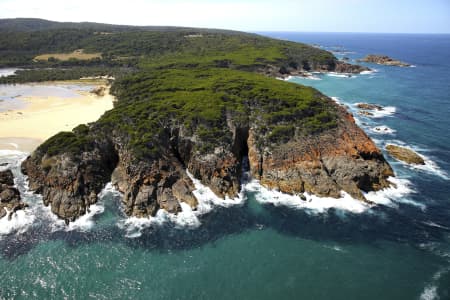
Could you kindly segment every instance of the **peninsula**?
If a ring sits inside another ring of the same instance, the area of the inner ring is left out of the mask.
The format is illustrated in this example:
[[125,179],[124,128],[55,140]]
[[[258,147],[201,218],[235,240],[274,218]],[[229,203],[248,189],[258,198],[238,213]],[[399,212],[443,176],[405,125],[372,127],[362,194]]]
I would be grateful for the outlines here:
[[[243,160],[248,157],[251,174],[264,186],[292,194],[311,193],[321,196],[340,197],[342,191],[365,202],[364,192],[375,191],[389,186],[388,177],[395,174],[373,142],[356,124],[351,114],[315,89],[275,79],[308,71],[358,73],[368,68],[339,61],[329,52],[303,44],[272,39],[253,34],[224,30],[166,27],[139,27],[84,23],[59,23],[34,19],[0,20],[0,66],[27,69],[0,79],[1,83],[78,79],[87,76],[111,76],[115,78],[110,90],[118,101],[97,122],[79,125],[71,131],[60,132],[40,145],[22,164],[22,172],[28,176],[30,189],[42,195],[44,203],[59,217],[69,222],[86,213],[106,183],[111,181],[123,194],[122,204],[126,215],[141,217],[155,215],[160,208],[172,213],[180,212],[182,201],[195,209],[198,201],[192,192],[194,188],[189,172],[221,198],[234,198],[240,190]],[[84,53],[80,58],[59,59],[70,53]]]

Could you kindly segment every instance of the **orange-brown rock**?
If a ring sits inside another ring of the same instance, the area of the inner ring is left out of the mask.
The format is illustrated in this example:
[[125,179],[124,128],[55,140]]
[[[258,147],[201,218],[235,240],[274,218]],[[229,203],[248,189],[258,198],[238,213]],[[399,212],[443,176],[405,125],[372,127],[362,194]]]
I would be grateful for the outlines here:
[[260,179],[262,185],[292,194],[307,192],[322,196],[340,197],[340,191],[345,191],[357,199],[365,200],[361,190],[365,192],[382,189],[390,185],[387,178],[394,175],[392,169],[384,159],[381,152],[372,141],[355,123],[353,117],[341,107],[335,105],[337,112],[342,116],[336,128],[313,135],[299,136],[287,143],[275,146],[271,150],[257,148],[257,139],[251,130],[248,141],[249,149],[249,158],[250,166],[253,176]]

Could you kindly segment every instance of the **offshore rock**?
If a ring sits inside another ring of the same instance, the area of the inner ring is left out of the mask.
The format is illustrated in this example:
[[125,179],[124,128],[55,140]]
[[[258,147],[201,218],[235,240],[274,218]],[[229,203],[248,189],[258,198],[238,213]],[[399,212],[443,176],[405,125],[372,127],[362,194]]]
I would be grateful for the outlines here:
[[386,146],[386,149],[390,155],[398,160],[405,162],[409,164],[425,165],[425,163],[424,159],[415,152],[414,151],[407,148],[390,144]]
[[364,62],[375,63],[377,64],[391,66],[407,67],[411,66],[410,64],[388,57],[390,56],[383,55],[379,55],[372,54],[368,55],[364,58],[357,61]]
[[[14,187],[14,178],[11,170],[0,171],[0,219],[8,215],[8,218],[11,219],[13,214],[17,211],[28,207],[28,205],[22,202],[18,189]],[[9,214],[7,213],[9,210]]]

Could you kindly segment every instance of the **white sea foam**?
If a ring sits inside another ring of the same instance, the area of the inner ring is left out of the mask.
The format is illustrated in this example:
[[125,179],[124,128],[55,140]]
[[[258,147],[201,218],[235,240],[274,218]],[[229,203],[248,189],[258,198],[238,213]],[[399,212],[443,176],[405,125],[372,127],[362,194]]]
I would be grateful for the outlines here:
[[344,253],[346,252],[348,252],[341,247],[336,245],[324,245],[324,248],[329,249],[335,251]]
[[418,152],[419,156],[420,156],[424,159],[425,165],[418,165],[414,164],[412,165],[408,164],[407,167],[414,169],[420,170],[437,176],[443,178],[441,179],[450,180],[449,176],[445,171],[440,168],[438,164],[429,157]]
[[68,231],[76,230],[81,231],[87,231],[93,228],[95,224],[94,219],[93,221],[94,216],[100,214],[104,212],[104,207],[101,203],[97,203],[90,206],[89,207],[89,211],[85,214],[74,221],[69,223],[65,230]]
[[370,206],[360,201],[353,198],[348,194],[344,192],[341,192],[341,198],[321,197],[307,193],[303,193],[307,200],[302,200],[299,195],[290,195],[274,190],[269,189],[259,184],[258,180],[252,180],[246,187],[246,191],[256,192],[255,197],[258,202],[263,203],[270,203],[276,206],[284,205],[285,206],[298,209],[305,209],[309,212],[314,214],[326,212],[329,208],[334,208],[355,213],[361,213],[367,210]]
[[168,213],[168,212],[162,209],[158,210],[155,216],[143,217],[129,217],[121,220],[117,223],[118,227],[125,231],[125,236],[129,238],[136,238],[141,236],[143,230],[152,226],[160,226],[164,224],[171,223],[177,228],[197,228],[201,224],[198,218],[198,213],[192,210],[188,204],[182,202],[180,204],[182,211],[177,214]]
[[[247,191],[255,192],[255,199],[261,203],[270,203],[276,206],[281,205],[298,209],[304,209],[313,214],[322,213],[326,212],[329,208],[334,208],[345,212],[346,211],[354,213],[361,213],[366,211],[373,206],[353,198],[347,193],[342,190],[340,198],[325,197],[321,197],[307,193],[303,193],[307,200],[303,200],[297,195],[293,195],[285,194],[275,190],[271,190],[259,184],[258,180],[253,180],[245,186]],[[378,204],[396,207],[396,203],[402,203],[416,206],[422,209],[426,207],[422,204],[418,203],[406,198],[408,194],[414,193],[411,184],[408,180],[390,177],[389,181],[395,185],[388,188],[374,192],[365,193],[365,197],[374,204]]]
[[[11,220],[7,219],[10,212],[7,209],[7,216],[0,219],[0,240],[3,235],[7,235],[11,233],[16,233],[20,234],[27,231],[33,224],[36,218],[36,216],[32,208],[25,208],[25,209],[16,211],[11,217]],[[0,167],[0,171],[5,171],[3,170],[9,169],[13,166],[20,165],[21,161],[27,157],[27,153],[16,150],[0,150],[0,158],[6,159],[10,163],[5,166]],[[15,182],[17,182],[17,178],[15,178]]]
[[[369,111],[374,115],[369,116],[365,116],[367,117],[372,118],[382,118],[390,116],[395,114],[396,112],[396,107],[392,106],[386,106],[379,110],[375,109]],[[359,104],[363,104],[361,103],[355,103],[354,105],[356,108]]]
[[439,299],[439,297],[438,292],[437,294],[438,287],[437,283],[442,276],[443,275],[448,272],[449,272],[450,268],[446,267],[439,270],[434,274],[430,283],[426,285],[423,291],[420,296],[420,300],[435,300]]
[[102,201],[104,196],[109,193],[118,193],[112,184],[108,183],[102,190],[98,195],[99,202],[89,206],[87,213],[79,217],[74,221],[66,225],[64,220],[59,219],[56,215],[52,213],[50,207],[42,208],[43,212],[42,216],[51,222],[51,227],[53,232],[58,231],[71,231],[75,230],[80,231],[88,231],[92,229],[95,225],[94,217],[104,212],[105,208]]
[[390,127],[383,125],[382,126],[378,126],[371,128],[371,131],[378,134],[393,134],[397,131],[395,130],[390,128]]
[[203,214],[208,212],[212,210],[214,206],[228,207],[241,204],[246,200],[245,194],[246,186],[248,185],[243,185],[238,197],[231,199],[228,196],[223,199],[219,197],[208,187],[202,184],[198,179],[194,178],[192,174],[188,170],[187,172],[188,175],[194,183],[195,189],[193,193],[199,202],[197,210],[199,214]]
[[338,104],[343,105],[343,104],[340,98],[338,97],[332,96],[331,99]]
[[353,74],[347,73],[349,74],[345,73],[339,73],[331,72],[327,72],[326,75],[328,76],[342,78],[354,78],[358,77]]
[[[26,232],[32,225],[35,220],[35,216],[33,212],[29,209],[24,209],[18,211],[13,214],[10,221],[7,216],[0,219],[0,240],[4,234],[5,235],[15,232],[19,234]],[[8,214],[10,213],[8,210]]]
[[364,194],[366,198],[374,203],[393,207],[397,207],[397,203],[402,203],[412,205],[420,208],[425,210],[425,205],[418,203],[407,198],[407,194],[408,195],[415,193],[415,191],[412,187],[412,184],[409,180],[395,177],[389,177],[388,180],[393,184],[392,186],[376,192],[372,191]]
[[387,106],[380,110],[376,110],[372,111],[373,115],[373,118],[381,118],[390,116],[396,113],[396,107],[392,106]]
[[421,294],[420,296],[420,300],[432,300],[439,299],[437,292],[437,287],[438,286],[430,284],[432,285],[427,285],[424,290]]
[[195,179],[187,170],[187,173],[193,182],[195,189],[193,193],[198,202],[197,210],[193,210],[188,204],[181,202],[180,205],[182,211],[177,214],[170,213],[162,209],[158,210],[156,215],[154,216],[140,218],[136,217],[130,217],[119,221],[117,225],[126,232],[126,237],[133,238],[141,236],[143,229],[168,223],[172,223],[177,228],[195,228],[200,227],[201,223],[198,217],[211,211],[217,206],[228,207],[242,204],[245,200],[245,185],[243,185],[242,190],[238,196],[233,199],[226,197],[223,199],[214,194],[210,188],[202,184],[199,179]]
[[370,70],[368,70],[360,72],[359,74],[364,75],[370,75],[378,72],[378,70],[374,69]]
[[322,80],[321,78],[313,75],[309,75],[311,76],[299,77],[302,78],[312,80]]
[[439,228],[447,230],[450,230],[450,228],[436,223],[432,221],[423,221],[422,223],[428,226],[433,227]]

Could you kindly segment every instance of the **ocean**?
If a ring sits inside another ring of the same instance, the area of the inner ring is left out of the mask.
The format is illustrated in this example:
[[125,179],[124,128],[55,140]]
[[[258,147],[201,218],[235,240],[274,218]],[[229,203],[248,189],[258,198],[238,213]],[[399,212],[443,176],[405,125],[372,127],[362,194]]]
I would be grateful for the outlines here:
[[[0,220],[0,299],[280,299],[450,299],[450,35],[379,34],[264,32],[267,36],[313,44],[334,52],[338,58],[346,57],[352,62],[370,53],[385,54],[413,65],[405,68],[366,64],[375,71],[349,77],[338,74],[314,74],[309,78],[289,78],[291,82],[312,86],[344,105],[354,113],[358,123],[382,150],[389,143],[406,146],[418,152],[426,161],[425,167],[411,167],[384,154],[396,173],[396,188],[368,195],[378,205],[369,208],[352,199],[318,199],[311,196],[311,202],[304,202],[266,190],[253,181],[247,183],[239,201],[221,203],[211,195],[209,190],[197,182],[197,196],[203,199],[200,212],[191,212],[186,206],[177,217],[160,212],[155,218],[147,220],[124,217],[120,207],[120,195],[109,185],[102,193],[101,201],[92,207],[90,213],[67,227],[42,205],[39,196],[27,192],[26,178],[19,174],[20,161],[28,154],[15,150],[0,150],[0,163],[9,163],[17,177],[16,181],[31,209],[17,214],[12,221]],[[368,117],[358,115],[356,103],[382,104],[384,110]]]

